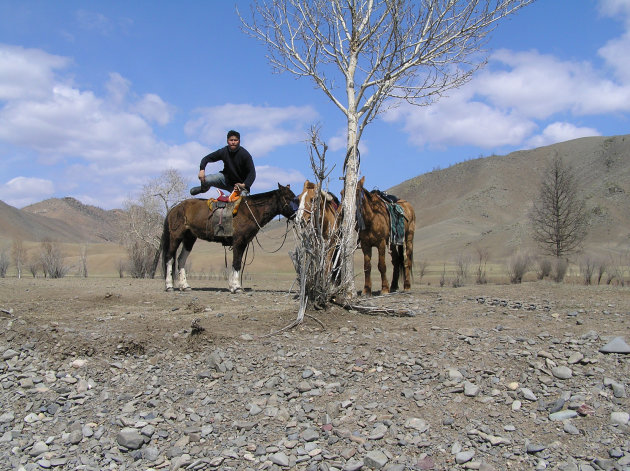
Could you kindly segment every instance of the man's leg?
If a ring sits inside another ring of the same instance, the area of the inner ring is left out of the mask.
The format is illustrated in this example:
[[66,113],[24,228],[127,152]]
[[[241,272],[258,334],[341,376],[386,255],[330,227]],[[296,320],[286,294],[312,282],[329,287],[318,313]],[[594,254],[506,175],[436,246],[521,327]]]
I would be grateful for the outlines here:
[[194,196],[200,193],[204,193],[208,191],[210,187],[214,187],[223,189],[230,192],[233,188],[228,186],[224,176],[222,173],[215,173],[217,174],[206,175],[205,182],[198,186],[194,187],[190,189],[190,194]]

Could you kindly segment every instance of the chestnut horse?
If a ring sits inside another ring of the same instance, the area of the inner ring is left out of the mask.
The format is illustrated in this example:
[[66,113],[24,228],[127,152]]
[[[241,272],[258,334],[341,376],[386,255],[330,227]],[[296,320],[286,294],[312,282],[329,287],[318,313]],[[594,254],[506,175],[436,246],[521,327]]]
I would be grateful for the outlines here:
[[[298,195],[299,206],[296,215],[296,223],[302,226],[307,225],[310,223],[317,225],[316,230],[321,227],[322,238],[326,241],[328,246],[327,261],[327,270],[333,270],[333,281],[338,282],[338,268],[339,261],[336,256],[337,250],[335,241],[330,239],[335,238],[335,231],[339,228],[341,217],[341,206],[338,198],[331,193],[321,190],[317,195],[317,185],[307,180],[304,183],[302,194]],[[319,204],[319,212],[315,205]]]
[[[359,239],[364,258],[364,272],[365,280],[363,293],[371,296],[371,258],[372,248],[376,247],[378,251],[378,268],[381,275],[382,288],[380,293],[386,293],[398,290],[398,279],[402,273],[404,284],[404,290],[409,290],[411,286],[411,278],[413,262],[413,247],[415,227],[415,213],[412,206],[408,201],[400,199],[396,202],[404,210],[404,245],[396,245],[390,241],[391,230],[390,215],[387,204],[376,191],[369,192],[364,187],[365,177],[362,177],[357,186],[357,223],[361,218],[365,226],[359,228]],[[388,286],[386,271],[385,250],[389,242],[393,267],[392,284]]]
[[221,235],[215,236],[213,226],[209,223],[211,212],[205,199],[186,199],[172,208],[165,219],[162,240],[162,254],[167,292],[173,290],[173,267],[178,246],[183,242],[183,247],[178,258],[178,289],[183,290],[190,290],[186,277],[185,264],[194,244],[198,238],[209,241],[221,243],[225,246],[231,246],[233,251],[232,268],[228,281],[229,289],[232,293],[241,290],[240,275],[243,254],[247,246],[254,238],[260,229],[279,214],[291,219],[297,209],[297,199],[289,185],[285,186],[278,184],[278,189],[264,193],[244,197],[239,206],[237,214],[233,217],[233,235],[228,237]]
[[[334,231],[339,225],[339,219],[341,208],[339,200],[331,193],[321,190],[319,197],[319,201],[320,207],[319,214],[322,219],[322,234],[327,240],[331,237]],[[299,207],[296,216],[296,222],[303,224],[308,224],[314,212],[314,201],[316,198],[316,184],[306,180],[303,189],[302,193],[298,195]]]

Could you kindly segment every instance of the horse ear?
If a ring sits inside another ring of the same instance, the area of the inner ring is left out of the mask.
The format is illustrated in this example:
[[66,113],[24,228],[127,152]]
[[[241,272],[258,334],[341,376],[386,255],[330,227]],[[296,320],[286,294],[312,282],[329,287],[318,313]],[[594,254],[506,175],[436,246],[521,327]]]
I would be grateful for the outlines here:
[[364,185],[365,177],[364,175],[359,181],[359,182],[361,185],[362,186]]

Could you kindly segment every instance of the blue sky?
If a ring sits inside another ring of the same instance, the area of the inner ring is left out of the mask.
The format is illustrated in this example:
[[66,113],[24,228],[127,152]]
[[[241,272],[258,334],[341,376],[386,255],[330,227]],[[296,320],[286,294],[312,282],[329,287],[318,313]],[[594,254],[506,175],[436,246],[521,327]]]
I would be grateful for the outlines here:
[[[225,144],[227,129],[240,130],[243,144],[253,155],[258,175],[252,191],[259,192],[274,188],[277,182],[301,189],[304,179],[311,176],[306,140],[309,127],[318,123],[329,146],[328,165],[334,166],[329,188],[338,194],[345,146],[345,117],[309,80],[273,73],[265,58],[266,48],[242,32],[232,1],[54,1],[4,0],[0,4],[0,200],[17,208],[49,198],[70,196],[105,209],[120,208],[125,199],[134,197],[142,186],[168,168],[176,168],[195,185],[200,158]],[[630,0],[539,0],[498,25],[489,42],[489,63],[472,81],[431,107],[400,106],[367,126],[361,141],[361,172],[368,187],[386,189],[414,176],[476,157],[541,146],[585,136],[630,134]],[[246,0],[238,3],[242,11],[248,8]],[[207,172],[221,169],[209,166]]]

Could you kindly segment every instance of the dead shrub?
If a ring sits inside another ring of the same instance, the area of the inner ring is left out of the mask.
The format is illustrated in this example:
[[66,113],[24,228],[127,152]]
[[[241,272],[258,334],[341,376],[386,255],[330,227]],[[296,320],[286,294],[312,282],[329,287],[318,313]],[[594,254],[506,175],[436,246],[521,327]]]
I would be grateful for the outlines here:
[[511,284],[518,284],[522,282],[523,277],[527,272],[531,263],[531,257],[527,254],[521,253],[517,253],[508,260],[507,269],[509,279]]

